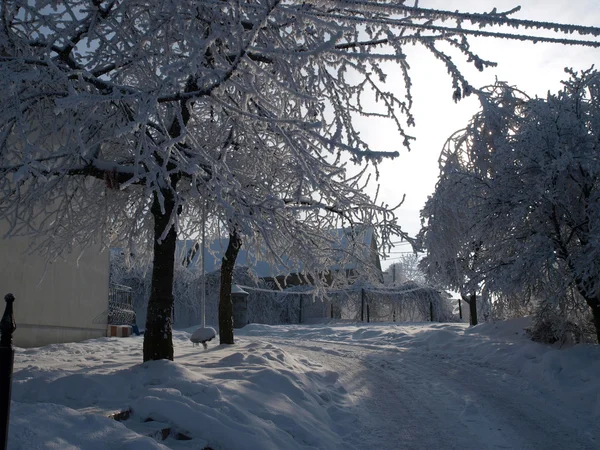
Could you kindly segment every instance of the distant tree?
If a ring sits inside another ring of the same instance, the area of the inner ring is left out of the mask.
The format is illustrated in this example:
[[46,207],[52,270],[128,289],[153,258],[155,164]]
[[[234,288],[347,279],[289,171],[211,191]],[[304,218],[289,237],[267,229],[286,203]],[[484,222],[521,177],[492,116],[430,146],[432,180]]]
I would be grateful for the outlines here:
[[[247,242],[262,240],[275,261],[280,248],[293,247],[302,259],[321,264],[324,260],[309,253],[328,239],[322,230],[340,217],[343,224],[374,223],[381,245],[388,245],[390,234],[400,232],[393,211],[362,193],[361,176],[350,176],[341,158],[364,165],[398,153],[372,150],[356,128],[357,117],[377,116],[394,122],[405,145],[410,143],[404,127],[412,124],[409,68],[403,46],[420,44],[442,61],[451,76],[455,100],[474,91],[455,64],[451,52],[458,52],[480,69],[493,64],[472,53],[467,36],[489,36],[598,46],[600,42],[494,32],[483,29],[491,24],[599,36],[597,28],[515,20],[508,13],[465,14],[412,7],[402,4],[347,1],[318,2],[262,0],[244,2],[175,0],[141,2],[114,0],[5,0],[0,7],[0,218],[10,222],[9,236],[24,234],[46,236],[36,242],[51,258],[80,244],[84,248],[94,242],[148,250],[153,256],[152,282],[144,340],[143,360],[173,358],[171,323],[176,237],[198,235],[202,206],[207,204],[227,235],[244,237]],[[385,63],[393,63],[406,88],[406,96],[392,92],[386,82],[389,70]],[[272,162],[268,173],[276,175],[274,182],[255,176]],[[284,180],[291,171],[295,181],[286,188]]]
[[401,284],[409,281],[413,281],[421,284],[425,284],[425,275],[419,266],[420,257],[416,254],[407,254],[401,256],[398,261],[390,265],[387,271],[388,274],[387,281],[393,284]]

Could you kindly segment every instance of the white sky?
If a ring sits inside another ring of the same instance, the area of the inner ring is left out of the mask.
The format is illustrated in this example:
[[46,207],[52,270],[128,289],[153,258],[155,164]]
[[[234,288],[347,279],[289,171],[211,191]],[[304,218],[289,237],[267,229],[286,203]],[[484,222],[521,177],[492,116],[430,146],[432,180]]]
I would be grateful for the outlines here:
[[[438,170],[437,160],[445,140],[455,131],[465,126],[469,119],[478,109],[477,99],[471,97],[456,104],[452,100],[451,81],[443,64],[421,49],[414,48],[406,50],[412,70],[414,109],[416,127],[409,129],[408,133],[417,138],[410,153],[403,149],[395,128],[383,126],[370,122],[365,128],[365,137],[375,150],[400,150],[401,157],[383,163],[380,168],[380,199],[390,204],[397,204],[404,193],[406,200],[399,213],[401,226],[413,236],[420,228],[419,212],[427,198],[433,191],[437,180]],[[554,92],[559,89],[561,80],[566,78],[564,67],[572,67],[577,70],[586,69],[595,63],[600,63],[600,48],[565,46],[554,44],[537,44],[489,38],[470,38],[472,49],[484,59],[495,61],[499,66],[480,73],[462,59],[455,58],[455,62],[464,72],[472,84],[477,87],[492,84],[496,78],[517,86],[531,96],[544,96],[549,89]],[[523,8],[513,18],[596,26],[600,26],[600,0],[456,0],[421,0],[418,6],[465,12],[489,12],[495,7],[500,11],[507,11],[519,5]],[[392,254],[390,259],[381,262],[385,270],[400,254]],[[394,252],[410,250],[409,246],[402,245],[395,248]],[[390,83],[395,79],[396,73],[390,73]],[[577,34],[570,38],[580,39]]]

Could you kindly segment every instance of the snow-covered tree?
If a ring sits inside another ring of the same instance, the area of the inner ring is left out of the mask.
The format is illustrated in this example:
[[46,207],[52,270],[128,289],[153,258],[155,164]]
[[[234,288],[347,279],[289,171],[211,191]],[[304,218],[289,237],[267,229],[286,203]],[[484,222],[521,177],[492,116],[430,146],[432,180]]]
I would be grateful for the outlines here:
[[[298,258],[322,263],[325,258],[313,255],[328,238],[321,230],[339,224],[374,223],[381,245],[389,244],[389,234],[400,233],[393,211],[363,193],[363,177],[350,175],[341,160],[364,165],[398,153],[374,150],[361,137],[355,121],[359,116],[377,116],[394,122],[405,145],[410,141],[404,126],[412,124],[409,68],[403,46],[421,44],[443,62],[450,74],[456,100],[474,91],[452,60],[452,51],[463,55],[479,69],[492,64],[471,52],[467,36],[495,35],[484,27],[496,24],[599,36],[596,28],[513,20],[508,13],[464,14],[407,6],[403,2],[259,0],[231,1],[14,0],[0,4],[0,218],[10,222],[9,236],[24,234],[47,236],[36,242],[51,258],[78,245],[84,248],[94,241],[153,253],[152,283],[144,341],[144,360],[172,358],[171,322],[174,256],[177,236],[194,236],[199,232],[202,207],[208,204],[212,215],[239,248],[239,239],[262,241],[275,260],[280,248],[290,247],[298,251]],[[395,93],[386,83],[388,62],[394,64],[407,89],[406,95]],[[598,42],[505,33],[501,37],[598,46]],[[258,177],[259,173],[275,174],[275,178]]]
[[[532,295],[542,300],[541,311],[548,311],[547,300],[574,302],[579,295],[590,308],[600,342],[600,161],[598,149],[600,141],[600,74],[592,69],[581,73],[569,71],[571,76],[559,93],[532,99],[501,82],[481,96],[483,108],[465,129],[451,139],[456,144],[452,155],[464,155],[459,169],[450,177],[445,177],[450,165],[447,161],[435,197],[437,210],[425,210],[430,234],[458,222],[462,228],[445,248],[465,250],[468,242],[478,242],[473,278],[488,292],[506,296],[521,296],[526,300]],[[442,199],[443,193],[440,189],[452,178],[464,184],[451,196]],[[461,220],[435,214],[440,210],[461,212]],[[426,245],[434,256],[441,252],[432,245]],[[449,238],[449,233],[439,232],[437,239]],[[571,293],[572,286],[578,295]]]
[[385,284],[401,284],[410,281],[416,282],[421,284],[425,284],[425,275],[419,266],[420,256],[415,253],[402,255],[397,261],[390,265],[386,272]]
[[472,166],[469,155],[457,151],[453,145],[454,140],[448,140],[440,161],[441,173],[434,194],[429,197],[421,213],[423,225],[417,240],[419,248],[428,254],[419,262],[421,268],[430,282],[459,292],[462,298],[470,307],[470,320],[472,325],[477,325],[477,294],[480,289],[476,266],[480,245],[478,237],[472,234],[474,215],[472,211],[477,207],[477,188],[480,184],[474,173],[470,173]]
[[517,126],[506,142],[494,149],[494,165],[498,168],[487,202],[489,206],[481,229],[491,234],[489,249],[485,256],[486,270],[493,274],[498,266],[497,284],[502,288],[507,279],[521,286],[534,286],[537,279],[562,280],[554,296],[562,299],[574,298],[566,294],[573,285],[580,297],[584,299],[592,314],[599,343],[600,337],[600,156],[600,74],[592,69],[581,73],[569,71],[570,76],[559,93],[542,98],[529,100],[515,112]]

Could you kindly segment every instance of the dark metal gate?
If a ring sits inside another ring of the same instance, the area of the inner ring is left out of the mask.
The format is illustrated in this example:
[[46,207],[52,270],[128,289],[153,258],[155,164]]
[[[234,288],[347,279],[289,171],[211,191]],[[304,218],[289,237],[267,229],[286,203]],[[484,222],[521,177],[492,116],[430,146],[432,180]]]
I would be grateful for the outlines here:
[[109,287],[109,301],[108,324],[111,325],[131,325],[135,316],[135,314],[132,303],[132,288],[125,286],[111,283]]

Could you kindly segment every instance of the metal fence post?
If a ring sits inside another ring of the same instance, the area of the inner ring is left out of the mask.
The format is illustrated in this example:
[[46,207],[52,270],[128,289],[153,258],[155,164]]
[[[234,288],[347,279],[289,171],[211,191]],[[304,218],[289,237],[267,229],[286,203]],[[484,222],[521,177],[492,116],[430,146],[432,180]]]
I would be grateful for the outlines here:
[[365,293],[364,289],[365,288],[361,289],[361,321],[365,322],[364,321],[364,316],[365,298]]
[[14,360],[14,351],[12,341],[13,337],[13,333],[16,329],[13,311],[13,304],[15,297],[10,293],[5,296],[6,306],[4,313],[0,322],[0,450],[6,450],[8,442],[8,433],[11,399],[12,376]]

